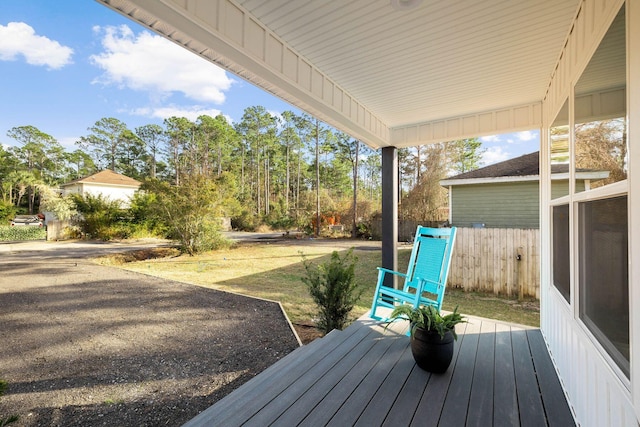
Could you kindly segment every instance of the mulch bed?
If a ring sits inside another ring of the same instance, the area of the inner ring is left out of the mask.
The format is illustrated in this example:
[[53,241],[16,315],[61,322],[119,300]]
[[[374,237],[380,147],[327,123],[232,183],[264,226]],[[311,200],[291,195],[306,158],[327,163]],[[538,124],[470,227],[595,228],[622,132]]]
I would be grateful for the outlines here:
[[0,418],[13,414],[21,416],[17,426],[179,426],[299,346],[278,304],[79,261],[47,261],[9,264],[0,260],[0,349],[0,378],[9,382],[7,392],[0,400]]

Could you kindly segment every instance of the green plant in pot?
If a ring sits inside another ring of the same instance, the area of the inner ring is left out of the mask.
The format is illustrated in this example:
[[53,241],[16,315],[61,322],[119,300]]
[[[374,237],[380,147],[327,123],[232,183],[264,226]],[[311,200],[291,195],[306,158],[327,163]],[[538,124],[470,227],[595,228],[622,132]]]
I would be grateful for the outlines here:
[[458,338],[454,327],[460,323],[466,322],[465,318],[457,312],[457,308],[451,313],[442,315],[437,308],[430,306],[414,308],[408,305],[401,305],[396,307],[390,315],[390,319],[407,319],[411,325],[411,348],[414,359],[419,367],[429,372],[436,373],[442,373],[447,370],[453,357],[454,341]]

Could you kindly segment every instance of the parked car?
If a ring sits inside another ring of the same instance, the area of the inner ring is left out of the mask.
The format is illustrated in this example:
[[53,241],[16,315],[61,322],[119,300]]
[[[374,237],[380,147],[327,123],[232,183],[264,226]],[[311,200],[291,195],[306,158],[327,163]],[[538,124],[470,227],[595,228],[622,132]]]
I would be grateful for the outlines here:
[[41,215],[17,215],[11,222],[11,226],[31,226],[44,227],[44,219],[39,216]]

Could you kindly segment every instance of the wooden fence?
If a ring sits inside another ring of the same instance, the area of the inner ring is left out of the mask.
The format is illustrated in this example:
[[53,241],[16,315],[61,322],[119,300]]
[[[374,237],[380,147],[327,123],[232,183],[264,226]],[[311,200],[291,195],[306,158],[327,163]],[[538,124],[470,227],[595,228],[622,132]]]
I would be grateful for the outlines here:
[[467,291],[478,291],[513,297],[540,297],[540,234],[538,229],[465,228],[458,228],[456,238],[448,282],[448,286],[461,288]]

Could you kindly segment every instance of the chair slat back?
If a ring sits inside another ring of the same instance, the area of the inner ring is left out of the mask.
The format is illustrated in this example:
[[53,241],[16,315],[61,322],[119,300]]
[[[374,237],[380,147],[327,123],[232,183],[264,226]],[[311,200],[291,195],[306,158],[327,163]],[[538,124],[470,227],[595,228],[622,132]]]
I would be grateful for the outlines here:
[[425,286],[425,290],[432,292],[426,287],[434,283],[440,283],[444,271],[443,267],[445,262],[445,254],[448,244],[448,240],[438,238],[421,236],[415,265],[413,269],[413,275],[408,283],[413,285],[418,278],[429,281]]
[[423,279],[423,291],[435,295],[427,299],[435,298],[436,307],[440,309],[442,302],[450,265],[453,246],[455,238],[456,228],[433,228],[418,226],[411,261],[409,268],[411,274],[405,284],[404,292],[414,292],[420,284],[418,280]]

